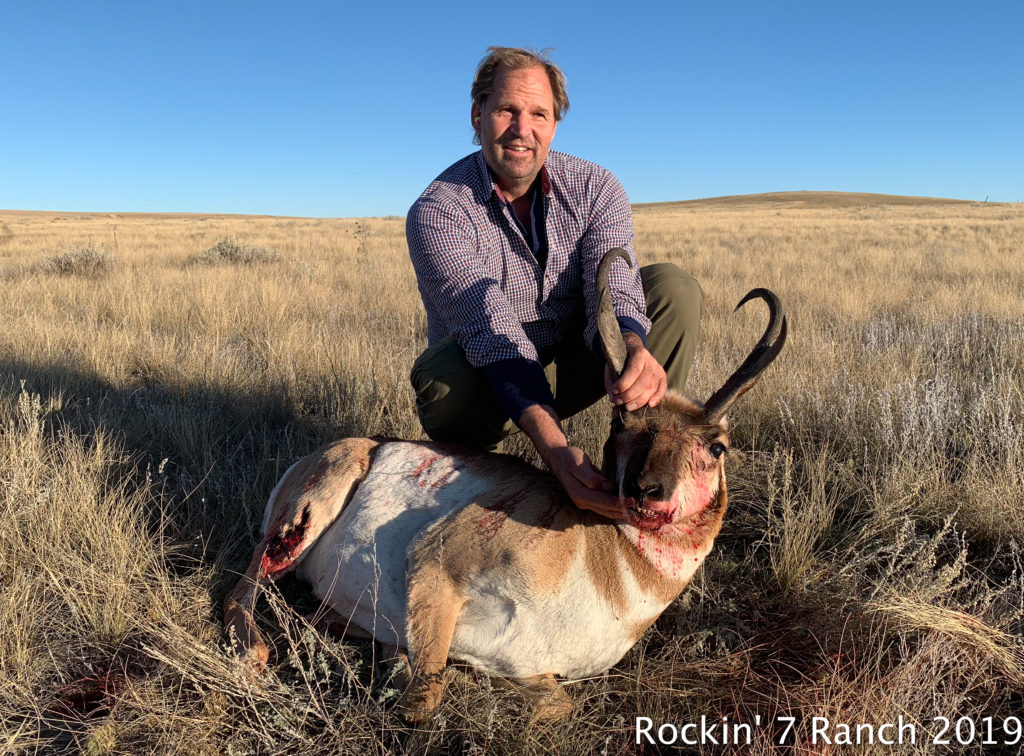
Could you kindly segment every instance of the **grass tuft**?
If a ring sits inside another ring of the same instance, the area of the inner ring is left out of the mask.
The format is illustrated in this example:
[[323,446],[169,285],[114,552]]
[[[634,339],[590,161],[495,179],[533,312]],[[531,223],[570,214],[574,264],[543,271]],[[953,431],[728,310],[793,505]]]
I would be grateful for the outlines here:
[[226,236],[204,251],[188,259],[189,264],[212,265],[254,265],[278,262],[281,256],[277,250],[271,247],[258,247],[238,242],[233,236]]
[[103,247],[82,246],[73,248],[63,253],[51,256],[37,263],[30,268],[29,272],[43,275],[76,276],[94,279],[106,276],[115,267],[115,262]]

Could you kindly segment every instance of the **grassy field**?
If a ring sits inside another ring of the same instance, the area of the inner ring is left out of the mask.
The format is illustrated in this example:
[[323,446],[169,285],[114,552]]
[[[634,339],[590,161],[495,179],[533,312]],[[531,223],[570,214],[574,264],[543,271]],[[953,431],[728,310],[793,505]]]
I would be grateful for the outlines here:
[[[765,320],[757,306],[731,315],[733,304],[754,285],[775,289],[788,309],[791,337],[780,359],[731,412],[730,509],[715,550],[694,583],[609,674],[569,685],[578,709],[566,723],[534,726],[518,703],[470,672],[457,671],[439,715],[428,728],[406,729],[390,709],[396,694],[375,664],[373,644],[340,642],[313,632],[303,618],[316,604],[294,580],[265,595],[261,620],[277,651],[268,676],[250,681],[223,648],[219,603],[250,555],[266,496],[289,463],[327,441],[352,434],[420,438],[407,375],[425,341],[425,321],[406,251],[403,220],[0,212],[0,641],[0,753],[176,754],[653,753],[673,749],[635,740],[636,717],[677,726],[700,721],[751,725],[752,745],[673,746],[687,753],[851,753],[812,734],[813,717],[830,719],[829,738],[843,742],[839,725],[913,723],[917,742],[854,747],[856,753],[1015,753],[1024,693],[1024,207],[869,195],[791,193],[642,206],[635,210],[640,261],[672,260],[697,276],[707,292],[702,342],[687,392],[705,399],[749,351]],[[568,423],[571,437],[598,458],[610,413],[601,405]],[[520,438],[512,450],[530,457]]]

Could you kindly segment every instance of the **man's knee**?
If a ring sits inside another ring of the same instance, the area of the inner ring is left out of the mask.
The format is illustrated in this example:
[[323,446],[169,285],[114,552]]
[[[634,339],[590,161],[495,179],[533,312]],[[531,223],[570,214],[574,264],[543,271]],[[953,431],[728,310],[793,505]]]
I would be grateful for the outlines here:
[[702,287],[696,279],[672,263],[658,263],[641,268],[641,275],[646,299],[648,316],[656,326],[663,325],[674,331],[693,332],[698,329],[702,314],[704,294]]
[[702,287],[694,278],[671,263],[660,263],[642,268],[641,273],[647,304],[647,314],[653,323],[647,339],[648,349],[665,369],[669,387],[682,391],[694,358],[702,314],[704,293]]
[[415,395],[416,408],[424,431],[432,440],[459,444],[474,448],[492,449],[511,431],[510,423],[482,369],[471,367],[454,338],[449,337],[430,346],[415,360],[410,376]]

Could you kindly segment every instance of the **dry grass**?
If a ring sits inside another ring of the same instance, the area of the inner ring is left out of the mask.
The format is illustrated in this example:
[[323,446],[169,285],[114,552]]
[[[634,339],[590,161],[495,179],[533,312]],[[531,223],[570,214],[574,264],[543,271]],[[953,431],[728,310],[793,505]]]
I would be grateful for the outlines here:
[[[673,260],[699,276],[707,294],[703,341],[688,391],[704,398],[749,349],[763,322],[763,312],[730,313],[732,304],[756,284],[776,289],[790,311],[791,339],[778,363],[734,410],[730,513],[717,548],[696,582],[609,675],[569,686],[579,710],[566,724],[533,726],[518,705],[470,673],[458,671],[440,716],[427,729],[408,731],[389,709],[395,693],[375,665],[372,644],[339,643],[314,633],[300,617],[316,605],[292,580],[266,598],[263,620],[278,652],[270,675],[256,682],[245,677],[222,647],[218,604],[251,550],[266,494],[290,462],[330,438],[375,434],[420,437],[406,373],[425,340],[425,322],[407,260],[401,219],[316,220],[269,218],[0,213],[3,325],[0,332],[0,571],[0,753],[38,753],[634,753],[634,717],[678,724],[708,719],[763,724],[750,748],[704,746],[698,752],[770,753],[782,729],[775,717],[798,718],[801,754],[830,752],[808,740],[810,717],[880,724],[902,717],[919,725],[918,744],[857,751],[933,753],[934,716],[997,719],[1020,714],[1023,698],[1024,393],[1024,207],[805,193],[640,207],[635,218],[642,260]],[[269,264],[187,264],[229,236],[237,248],[276,251]],[[46,262],[82,248],[105,251],[102,274],[53,275]],[[569,423],[572,435],[597,456],[605,432],[606,409],[600,406]]]

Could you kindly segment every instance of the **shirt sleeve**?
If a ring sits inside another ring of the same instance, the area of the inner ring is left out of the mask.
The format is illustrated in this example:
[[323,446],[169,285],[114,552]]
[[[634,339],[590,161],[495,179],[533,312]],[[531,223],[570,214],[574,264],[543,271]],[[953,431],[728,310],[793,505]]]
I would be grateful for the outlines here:
[[619,247],[626,251],[633,263],[632,271],[621,259],[614,262],[609,277],[609,287],[613,305],[621,331],[633,331],[645,341],[651,325],[646,313],[646,302],[633,246],[634,230],[632,213],[627,196],[619,181],[609,171],[604,171],[598,180],[587,227],[579,243],[582,266],[587,323],[584,338],[594,352],[600,356],[596,323],[597,302],[596,289],[597,268],[604,254],[612,248]]
[[463,349],[471,366],[483,368],[509,416],[516,422],[527,407],[538,403],[553,406],[554,400],[534,345],[527,336],[519,319],[495,275],[488,268],[486,256],[480,253],[476,231],[459,204],[422,196],[409,211],[406,228],[408,245],[420,292],[427,310],[444,321],[447,333],[452,334]]

